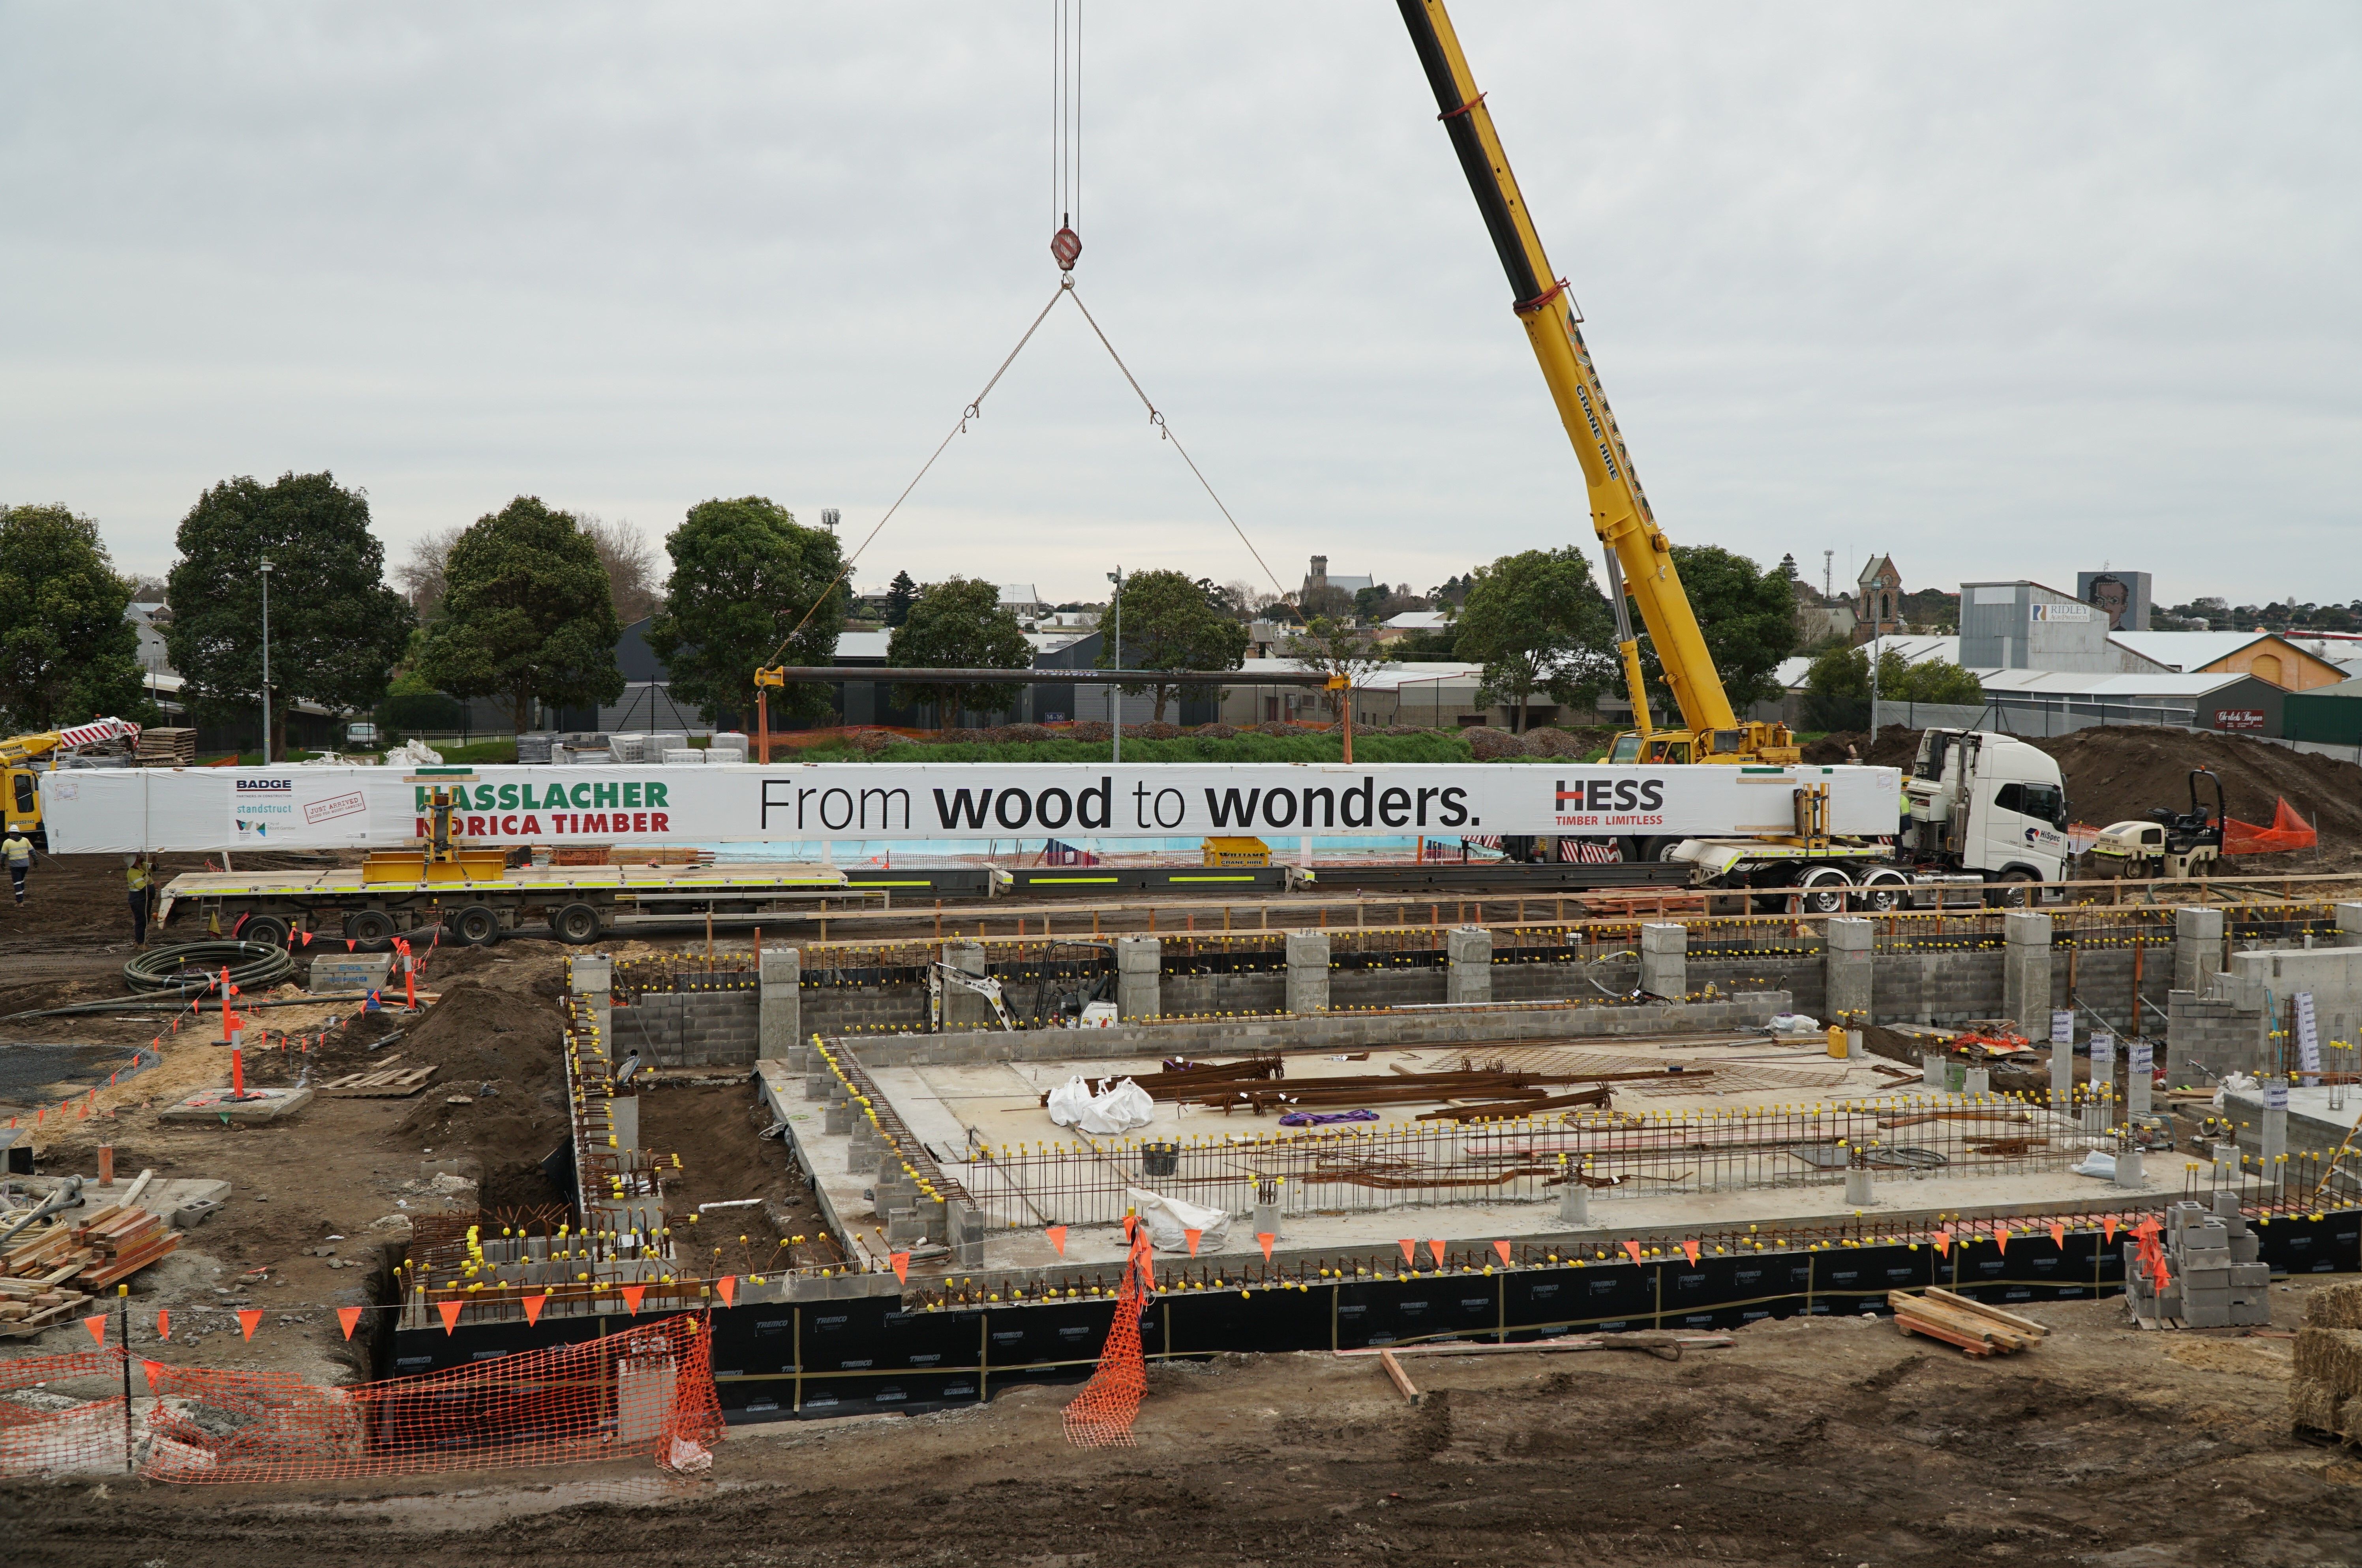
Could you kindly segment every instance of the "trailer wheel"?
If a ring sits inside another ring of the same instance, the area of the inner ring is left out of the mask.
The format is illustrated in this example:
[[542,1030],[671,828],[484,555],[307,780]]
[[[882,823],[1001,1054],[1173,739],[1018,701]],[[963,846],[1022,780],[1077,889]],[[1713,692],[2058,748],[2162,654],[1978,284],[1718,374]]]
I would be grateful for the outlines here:
[[576,901],[561,907],[549,920],[551,930],[561,942],[579,945],[594,941],[600,934],[602,923],[598,910],[589,902]]
[[1863,880],[1852,902],[1858,911],[1871,913],[1889,913],[1901,905],[1904,899],[1908,884],[1902,873],[1890,869],[1871,871]]
[[480,903],[461,908],[449,922],[452,934],[461,944],[468,946],[487,946],[498,941],[502,933],[498,914],[490,907]]
[[2029,907],[2034,900],[2033,884],[2037,879],[2025,870],[2012,870],[2003,873],[1988,889],[1985,895],[1985,902],[1989,908],[2014,909]]
[[249,917],[238,929],[238,940],[284,949],[288,944],[289,929],[286,922],[271,916]]
[[1804,912],[1825,915],[1844,913],[1852,888],[1851,878],[1841,868],[1831,866],[1811,867],[1800,879],[1801,903]]
[[359,951],[377,952],[388,950],[394,933],[394,925],[391,917],[381,911],[365,910],[349,913],[345,920],[343,929],[345,937],[355,944]]

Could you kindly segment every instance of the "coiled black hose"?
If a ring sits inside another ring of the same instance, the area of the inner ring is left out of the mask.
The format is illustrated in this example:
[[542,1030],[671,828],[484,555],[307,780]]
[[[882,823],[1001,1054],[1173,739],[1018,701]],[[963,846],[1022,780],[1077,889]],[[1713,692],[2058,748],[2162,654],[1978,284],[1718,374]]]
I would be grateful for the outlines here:
[[230,982],[247,993],[267,988],[292,976],[296,965],[288,951],[277,945],[230,940],[219,940],[171,945],[138,955],[124,966],[125,980],[135,991],[169,991],[185,995],[214,992],[219,987],[222,970],[226,966]]

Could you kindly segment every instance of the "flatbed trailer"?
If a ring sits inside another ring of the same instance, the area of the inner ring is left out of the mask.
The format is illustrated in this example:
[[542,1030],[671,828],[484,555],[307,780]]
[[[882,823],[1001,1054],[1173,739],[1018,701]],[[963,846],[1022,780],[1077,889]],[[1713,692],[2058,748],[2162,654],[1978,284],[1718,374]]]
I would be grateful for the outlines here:
[[764,863],[674,867],[635,865],[481,867],[467,864],[426,867],[414,876],[395,878],[363,866],[276,871],[188,873],[164,887],[158,919],[163,924],[184,904],[196,907],[210,930],[277,944],[297,932],[353,941],[360,950],[380,951],[410,932],[441,926],[449,940],[470,945],[486,945],[513,932],[542,924],[565,943],[585,944],[621,925],[644,920],[822,913],[835,908],[873,908],[890,900],[891,889],[855,887],[836,867]]

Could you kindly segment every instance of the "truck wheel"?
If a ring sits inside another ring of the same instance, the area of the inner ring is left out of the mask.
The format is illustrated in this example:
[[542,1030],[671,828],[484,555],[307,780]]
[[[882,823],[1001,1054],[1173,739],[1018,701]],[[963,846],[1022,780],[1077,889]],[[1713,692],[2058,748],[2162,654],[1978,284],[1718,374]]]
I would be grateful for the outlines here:
[[1892,870],[1877,870],[1865,878],[1853,900],[1855,910],[1871,913],[1887,913],[1901,906],[1905,899],[1908,884],[1901,873]]
[[344,936],[354,943],[359,951],[377,952],[387,950],[395,933],[392,917],[381,911],[365,910],[348,914],[344,922]]
[[450,922],[451,933],[461,944],[468,946],[488,946],[498,941],[502,933],[498,914],[488,905],[477,904],[462,908]]
[[2028,907],[2034,900],[2033,886],[2036,878],[2021,869],[2004,872],[1988,889],[1985,896],[1986,907],[2010,909]]
[[596,940],[601,931],[602,922],[598,910],[589,902],[576,901],[563,906],[550,919],[550,927],[559,941],[573,944],[583,944]]
[[1808,869],[1799,882],[1802,910],[1807,913],[1827,915],[1839,914],[1845,911],[1852,888],[1851,880],[1842,869],[1829,865]]
[[237,930],[238,940],[283,949],[288,943],[289,928],[287,922],[275,917],[259,916],[248,919]]

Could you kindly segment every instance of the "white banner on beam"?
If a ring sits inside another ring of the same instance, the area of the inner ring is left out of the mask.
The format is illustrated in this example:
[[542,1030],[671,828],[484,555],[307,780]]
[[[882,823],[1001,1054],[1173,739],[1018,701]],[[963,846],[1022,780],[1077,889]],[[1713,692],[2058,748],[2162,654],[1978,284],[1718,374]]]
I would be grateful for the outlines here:
[[40,778],[50,846],[59,853],[392,847],[425,835],[429,793],[439,782],[465,797],[452,824],[459,838],[480,845],[980,839],[1087,834],[1108,838],[1317,833],[1323,835],[1722,835],[1790,833],[1798,787],[1827,787],[1831,832],[1860,837],[1896,833],[1901,778],[1893,767],[1449,764],[827,764],[553,767],[491,766],[439,776],[384,767],[67,770]]

